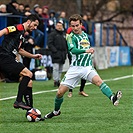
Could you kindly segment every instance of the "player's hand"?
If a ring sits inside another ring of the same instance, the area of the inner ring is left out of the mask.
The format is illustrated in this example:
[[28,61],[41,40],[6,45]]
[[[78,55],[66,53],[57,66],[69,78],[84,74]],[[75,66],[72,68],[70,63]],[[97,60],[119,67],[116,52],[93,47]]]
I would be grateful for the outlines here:
[[90,53],[93,54],[94,53],[94,49],[92,48],[89,49],[88,50],[87,48],[86,53]]
[[40,54],[35,54],[34,57],[36,59],[41,59],[42,57],[42,55]]

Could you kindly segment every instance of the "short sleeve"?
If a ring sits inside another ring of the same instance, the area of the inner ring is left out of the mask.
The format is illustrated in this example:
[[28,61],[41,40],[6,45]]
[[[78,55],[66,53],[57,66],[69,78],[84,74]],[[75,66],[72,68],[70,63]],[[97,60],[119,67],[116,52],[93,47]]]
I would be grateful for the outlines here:
[[14,26],[9,26],[7,27],[8,33],[10,33],[16,31],[16,27]]

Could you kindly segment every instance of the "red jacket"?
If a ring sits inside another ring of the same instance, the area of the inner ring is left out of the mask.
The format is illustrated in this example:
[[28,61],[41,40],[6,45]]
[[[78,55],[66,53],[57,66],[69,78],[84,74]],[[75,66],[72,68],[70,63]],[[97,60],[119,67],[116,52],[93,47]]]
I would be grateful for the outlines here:
[[[70,26],[67,30],[67,34],[70,34],[72,32],[72,28]],[[84,26],[82,26],[82,30],[86,32],[86,30]]]

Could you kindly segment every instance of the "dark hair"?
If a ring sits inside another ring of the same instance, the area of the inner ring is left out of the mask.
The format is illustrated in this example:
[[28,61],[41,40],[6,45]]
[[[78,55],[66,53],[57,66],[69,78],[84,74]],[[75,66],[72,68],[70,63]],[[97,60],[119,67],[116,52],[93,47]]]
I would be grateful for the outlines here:
[[24,6],[24,4],[22,3],[20,3],[18,4]]
[[28,8],[29,8],[31,7],[27,4],[23,7]]
[[82,18],[79,14],[75,14],[71,16],[70,15],[69,21],[69,23],[70,25],[71,21],[75,21],[79,20],[81,24],[82,22]]
[[40,24],[40,19],[38,15],[34,14],[32,14],[28,16],[26,20],[29,20],[34,21],[38,20]]
[[19,3],[15,0],[11,0],[11,3],[17,3],[17,4]]

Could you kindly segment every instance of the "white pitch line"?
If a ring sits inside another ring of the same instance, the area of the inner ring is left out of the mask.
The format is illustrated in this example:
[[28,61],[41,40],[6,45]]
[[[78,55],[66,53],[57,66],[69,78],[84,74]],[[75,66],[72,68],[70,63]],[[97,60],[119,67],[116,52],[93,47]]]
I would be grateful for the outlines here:
[[[49,92],[53,92],[58,90],[56,89],[54,90],[50,90],[44,91],[34,92],[33,95],[38,94]],[[0,99],[0,101],[2,101],[12,99],[16,98],[18,96],[13,96],[9,97]]]
[[[129,78],[133,77],[133,75],[129,75],[125,76],[116,78],[103,80],[104,82],[111,81],[115,81],[123,79]],[[93,83],[88,82],[90,83],[86,83],[85,85],[89,85]],[[79,84],[77,87],[80,86]]]
[[[103,80],[104,82],[107,81],[115,81],[119,80],[133,77],[133,75],[129,75],[125,76],[116,78]],[[56,89],[52,90],[48,90],[44,91],[34,92],[33,95],[40,94],[48,92],[54,92],[58,90],[59,89]],[[16,96],[10,96],[12,97],[2,98],[1,97],[0,101],[2,101],[16,98]],[[92,83],[86,83],[86,85],[90,85]],[[79,85],[75,86],[77,87],[81,86]]]

